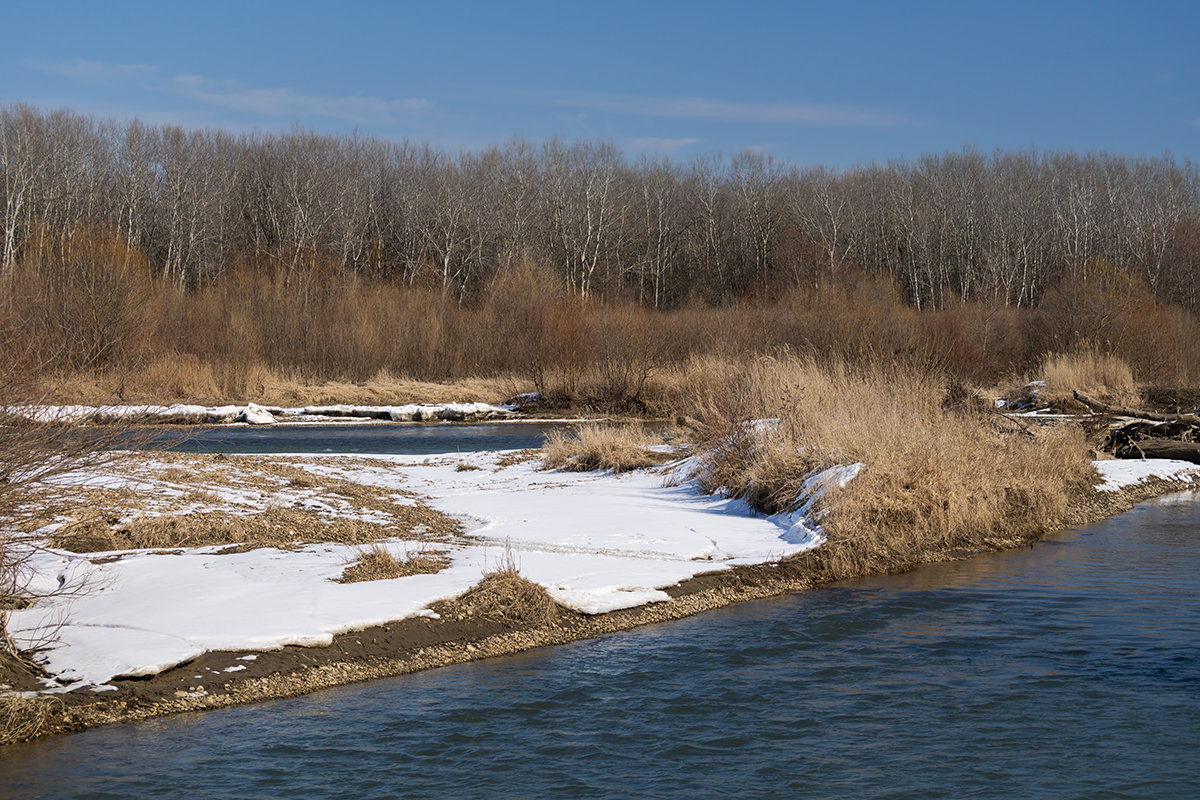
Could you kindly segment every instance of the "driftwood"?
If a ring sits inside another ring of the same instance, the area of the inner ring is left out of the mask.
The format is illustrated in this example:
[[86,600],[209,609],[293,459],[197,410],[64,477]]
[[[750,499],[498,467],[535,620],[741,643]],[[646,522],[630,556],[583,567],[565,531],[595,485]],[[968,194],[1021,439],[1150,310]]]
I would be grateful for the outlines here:
[[1102,447],[1118,458],[1140,458],[1180,460],[1200,464],[1200,418],[1195,414],[1163,414],[1110,405],[1085,396],[1077,391],[1073,394],[1077,400],[1100,413],[1120,418],[1110,429]]
[[1096,411],[1114,416],[1127,417],[1150,420],[1161,422],[1181,422],[1191,425],[1200,427],[1200,418],[1195,414],[1163,414],[1109,405],[1088,397],[1075,390],[1073,394],[1075,399]]
[[1181,460],[1193,463],[1200,464],[1200,444],[1193,442],[1183,442],[1156,438],[1137,441],[1130,440],[1125,447],[1114,450],[1114,454],[1119,458],[1140,458]]

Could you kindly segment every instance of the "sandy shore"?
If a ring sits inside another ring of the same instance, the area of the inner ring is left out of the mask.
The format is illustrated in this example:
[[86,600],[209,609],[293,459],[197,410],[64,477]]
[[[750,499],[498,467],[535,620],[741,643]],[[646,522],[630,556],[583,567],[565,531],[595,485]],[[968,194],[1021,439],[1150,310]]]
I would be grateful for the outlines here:
[[[671,600],[590,616],[560,607],[555,622],[539,627],[503,623],[465,613],[456,600],[433,605],[438,618],[418,617],[338,635],[328,647],[289,647],[260,651],[214,651],[150,677],[111,681],[112,690],[96,693],[87,689],[70,692],[42,701],[41,735],[71,732],[107,724],[136,721],[164,715],[221,708],[270,699],[292,697],[335,686],[386,677],[579,640],[650,624],[678,619],[736,603],[812,589],[830,582],[815,555],[819,550],[792,557],[775,564],[742,567],[693,577],[667,590]],[[1093,492],[1079,497],[1069,512],[1068,527],[1080,526],[1131,508],[1137,502],[1194,487],[1193,481],[1150,479],[1119,491]],[[921,563],[964,559],[982,551],[929,552],[917,562],[894,565],[897,572]],[[34,677],[8,666],[0,674],[0,681],[18,688],[35,688]],[[994,551],[1032,545],[1031,539],[995,543]]]

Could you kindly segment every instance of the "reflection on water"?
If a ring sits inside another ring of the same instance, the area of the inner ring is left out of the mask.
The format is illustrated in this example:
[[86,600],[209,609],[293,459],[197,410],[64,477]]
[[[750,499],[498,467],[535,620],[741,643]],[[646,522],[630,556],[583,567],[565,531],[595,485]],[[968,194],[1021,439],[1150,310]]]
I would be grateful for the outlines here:
[[920,569],[907,575],[867,579],[560,647],[237,709],[98,730],[0,751],[0,797],[309,797],[336,798],[446,797],[1035,797],[1200,797],[1200,535],[1200,502],[1159,502],[1026,550]]

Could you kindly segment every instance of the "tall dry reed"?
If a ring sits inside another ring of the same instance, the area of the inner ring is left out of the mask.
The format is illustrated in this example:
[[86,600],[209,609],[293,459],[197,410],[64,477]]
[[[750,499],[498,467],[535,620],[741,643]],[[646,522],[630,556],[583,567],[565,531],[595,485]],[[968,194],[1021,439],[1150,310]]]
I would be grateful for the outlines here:
[[1045,394],[1050,398],[1070,398],[1075,390],[1117,405],[1137,405],[1139,394],[1133,371],[1129,364],[1118,356],[1091,347],[1067,353],[1051,353],[1044,358],[1038,375],[1045,383]]
[[714,388],[701,414],[706,430],[700,479],[708,489],[743,497],[766,513],[795,508],[807,476],[831,466],[862,463],[861,473],[844,488],[830,487],[822,501],[827,542],[818,556],[833,576],[845,576],[900,568],[963,548],[974,548],[1034,536],[1062,525],[1071,493],[1085,488],[1093,474],[1081,433],[1067,425],[1028,430],[971,403],[946,404],[944,387],[936,377],[911,367],[847,365],[844,361],[788,356],[749,363],[728,384]]

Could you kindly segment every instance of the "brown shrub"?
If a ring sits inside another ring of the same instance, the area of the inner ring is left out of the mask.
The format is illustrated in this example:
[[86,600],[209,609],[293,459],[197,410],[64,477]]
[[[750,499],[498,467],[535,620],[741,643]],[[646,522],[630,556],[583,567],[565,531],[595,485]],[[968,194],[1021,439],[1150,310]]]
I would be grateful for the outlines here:
[[129,246],[117,231],[103,227],[87,227],[67,233],[54,234],[39,226],[33,233],[14,272],[13,289],[17,312],[23,317],[25,325],[37,332],[45,363],[77,370],[91,370],[136,357],[144,348],[153,332],[150,300],[156,288],[147,259],[141,252]]

